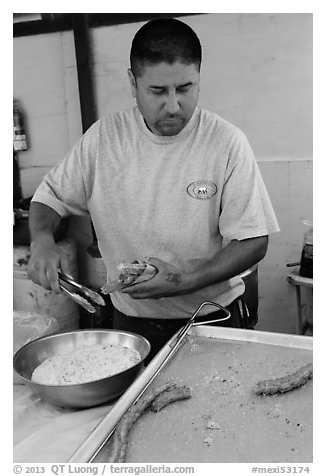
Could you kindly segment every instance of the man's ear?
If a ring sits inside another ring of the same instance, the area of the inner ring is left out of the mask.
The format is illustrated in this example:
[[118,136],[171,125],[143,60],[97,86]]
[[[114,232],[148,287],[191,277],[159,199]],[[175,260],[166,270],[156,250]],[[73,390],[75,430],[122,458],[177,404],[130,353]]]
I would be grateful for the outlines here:
[[128,76],[131,90],[131,93],[134,98],[136,97],[136,80],[133,73],[132,72],[130,68],[129,68],[127,72],[128,72]]

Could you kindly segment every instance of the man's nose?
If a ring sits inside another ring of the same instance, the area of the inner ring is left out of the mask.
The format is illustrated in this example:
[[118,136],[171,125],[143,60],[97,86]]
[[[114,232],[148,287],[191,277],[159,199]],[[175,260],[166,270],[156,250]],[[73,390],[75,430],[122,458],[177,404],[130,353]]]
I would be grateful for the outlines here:
[[170,92],[167,98],[166,107],[166,109],[169,114],[175,114],[179,109],[179,103],[178,98],[175,92]]

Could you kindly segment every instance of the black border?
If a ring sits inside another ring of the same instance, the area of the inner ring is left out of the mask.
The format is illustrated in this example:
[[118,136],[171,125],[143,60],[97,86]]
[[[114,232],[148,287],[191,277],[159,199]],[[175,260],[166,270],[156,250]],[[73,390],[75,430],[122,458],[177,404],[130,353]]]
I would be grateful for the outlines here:
[[99,13],[88,13],[90,14],[79,13],[49,14],[41,14],[43,20],[25,21],[13,23],[13,37],[27,36],[65,31],[73,29],[73,16],[80,15],[86,15],[88,26],[92,28],[114,25],[146,21],[156,18],[190,16],[204,14],[202,13]]

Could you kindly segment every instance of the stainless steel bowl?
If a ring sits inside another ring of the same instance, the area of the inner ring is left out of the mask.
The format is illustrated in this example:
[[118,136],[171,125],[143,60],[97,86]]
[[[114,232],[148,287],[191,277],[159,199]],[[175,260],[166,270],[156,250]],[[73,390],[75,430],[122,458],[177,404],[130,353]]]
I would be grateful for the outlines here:
[[[25,384],[29,386],[41,399],[61,407],[78,408],[85,408],[99,405],[119,397],[135,379],[142,369],[144,360],[150,352],[150,345],[147,339],[135,333],[116,330],[76,330],[78,331],[60,333],[38,338],[26,344],[15,353],[13,363],[15,372],[19,375]],[[141,362],[124,371],[107,378],[86,383],[61,386],[54,386],[41,384],[31,381],[33,370],[46,359],[59,353],[73,351],[83,346],[90,346],[99,344],[122,345],[137,350],[141,356]]]

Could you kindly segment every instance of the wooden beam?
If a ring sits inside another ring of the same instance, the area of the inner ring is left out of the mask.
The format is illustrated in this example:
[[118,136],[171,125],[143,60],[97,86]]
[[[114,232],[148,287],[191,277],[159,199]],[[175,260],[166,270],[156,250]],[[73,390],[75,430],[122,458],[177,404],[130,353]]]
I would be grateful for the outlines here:
[[82,128],[84,133],[97,119],[91,67],[91,50],[87,14],[72,14],[72,22],[74,37],[78,79],[80,104],[81,110]]

